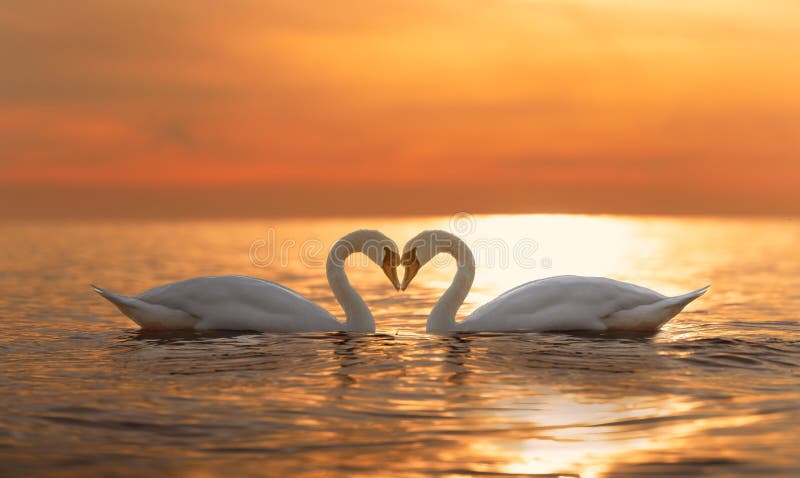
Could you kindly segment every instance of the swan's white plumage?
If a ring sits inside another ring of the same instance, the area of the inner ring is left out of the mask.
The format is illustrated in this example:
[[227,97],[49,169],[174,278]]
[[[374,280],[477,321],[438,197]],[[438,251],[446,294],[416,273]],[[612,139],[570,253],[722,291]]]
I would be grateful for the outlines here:
[[132,297],[123,296],[94,288],[144,329],[246,330],[280,332],[332,331],[345,329],[344,325],[324,309],[294,291],[276,283],[250,277],[231,275],[192,278],[154,288]]
[[468,331],[511,331],[515,330],[538,331],[581,330],[655,330],[680,311],[690,302],[704,293],[707,287],[673,299],[641,286],[601,277],[558,276],[530,282],[512,289],[477,309],[461,322],[456,324],[455,330]]
[[197,323],[199,319],[182,310],[147,302],[135,297],[126,296],[109,291],[93,285],[94,290],[113,304],[125,315],[129,317],[143,329],[154,330],[169,330],[192,329]]

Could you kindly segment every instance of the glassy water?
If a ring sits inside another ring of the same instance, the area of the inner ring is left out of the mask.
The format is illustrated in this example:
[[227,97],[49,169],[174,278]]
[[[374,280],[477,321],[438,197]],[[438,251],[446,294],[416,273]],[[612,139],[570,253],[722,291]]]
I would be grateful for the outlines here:
[[[230,475],[423,476],[507,475],[584,476],[796,476],[800,471],[800,341],[800,222],[790,219],[652,218],[540,215],[437,218],[182,222],[10,222],[0,225],[0,406],[0,474],[11,476],[165,475],[186,477]],[[711,283],[713,288],[653,336],[567,334],[563,333],[425,335],[425,316],[455,273],[454,264],[444,258],[426,266],[406,293],[396,293],[376,266],[354,262],[347,271],[376,314],[377,334],[144,333],[88,288],[90,283],[131,294],[168,282],[199,275],[247,274],[281,282],[342,316],[327,287],[322,266],[326,250],[338,236],[360,227],[379,228],[401,244],[423,228],[439,227],[457,232],[475,249],[478,262],[476,283],[461,312],[462,316],[511,286],[537,278],[560,274],[605,275],[675,295]]]

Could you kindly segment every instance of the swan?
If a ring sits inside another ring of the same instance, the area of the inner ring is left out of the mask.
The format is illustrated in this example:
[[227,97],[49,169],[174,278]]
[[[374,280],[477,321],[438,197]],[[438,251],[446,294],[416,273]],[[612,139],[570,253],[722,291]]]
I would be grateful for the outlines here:
[[237,275],[192,278],[154,288],[132,297],[117,294],[92,285],[95,291],[108,300],[143,329],[152,330],[241,330],[271,332],[344,331],[361,332],[375,332],[375,324],[373,316],[365,302],[349,283],[344,268],[345,260],[350,254],[361,252],[380,266],[395,287],[400,290],[396,269],[399,264],[399,250],[392,240],[376,230],[358,230],[344,236],[332,246],[326,262],[327,279],[333,293],[345,312],[346,320],[343,324],[324,309],[292,290],[277,283],[255,278]]
[[450,253],[457,262],[457,271],[452,283],[433,308],[427,322],[427,333],[443,333],[451,331],[556,331],[579,330],[604,331],[655,331],[677,314],[688,304],[706,292],[709,286],[675,297],[668,297],[647,288],[603,277],[559,276],[532,281],[513,288],[478,308],[460,323],[455,321],[456,314],[470,290],[475,274],[475,261],[469,247],[455,235],[441,230],[426,230],[414,237],[404,247],[401,263],[405,269],[400,291],[406,289],[421,267],[439,253]]

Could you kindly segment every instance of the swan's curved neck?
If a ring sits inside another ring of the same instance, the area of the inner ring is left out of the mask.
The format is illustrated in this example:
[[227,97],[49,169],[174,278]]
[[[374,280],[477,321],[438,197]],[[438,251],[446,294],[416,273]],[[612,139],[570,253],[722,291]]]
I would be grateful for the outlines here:
[[450,253],[456,261],[457,271],[451,284],[433,308],[427,322],[427,333],[440,333],[454,330],[456,325],[455,318],[458,310],[463,303],[473,283],[475,272],[475,263],[473,255],[468,246],[456,236],[452,236],[451,240],[434,252]]
[[361,252],[366,241],[355,240],[351,238],[347,239],[343,238],[336,242],[329,253],[326,265],[326,273],[329,285],[334,295],[344,311],[346,317],[345,324],[345,330],[359,332],[375,332],[375,322],[372,314],[367,305],[355,289],[351,286],[344,269],[347,257],[356,252]]

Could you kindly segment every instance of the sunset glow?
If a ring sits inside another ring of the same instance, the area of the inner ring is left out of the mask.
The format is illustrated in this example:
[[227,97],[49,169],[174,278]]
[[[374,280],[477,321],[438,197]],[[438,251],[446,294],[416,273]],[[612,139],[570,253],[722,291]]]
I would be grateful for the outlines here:
[[[250,188],[256,192],[280,185],[292,191],[299,213],[331,208],[348,213],[378,212],[421,213],[465,209],[489,212],[799,212],[800,196],[800,3],[785,1],[666,1],[618,2],[591,0],[478,2],[441,0],[318,2],[164,2],[123,0],[116,2],[13,1],[0,12],[0,46],[5,72],[0,80],[0,185],[15,196],[29,191],[92,210],[74,195],[99,188]],[[361,186],[391,193],[373,195],[371,210],[360,209],[361,201],[321,201],[336,191]],[[223,194],[221,212],[241,206]],[[416,197],[435,193],[438,205]],[[273,212],[267,204],[251,212]]]

